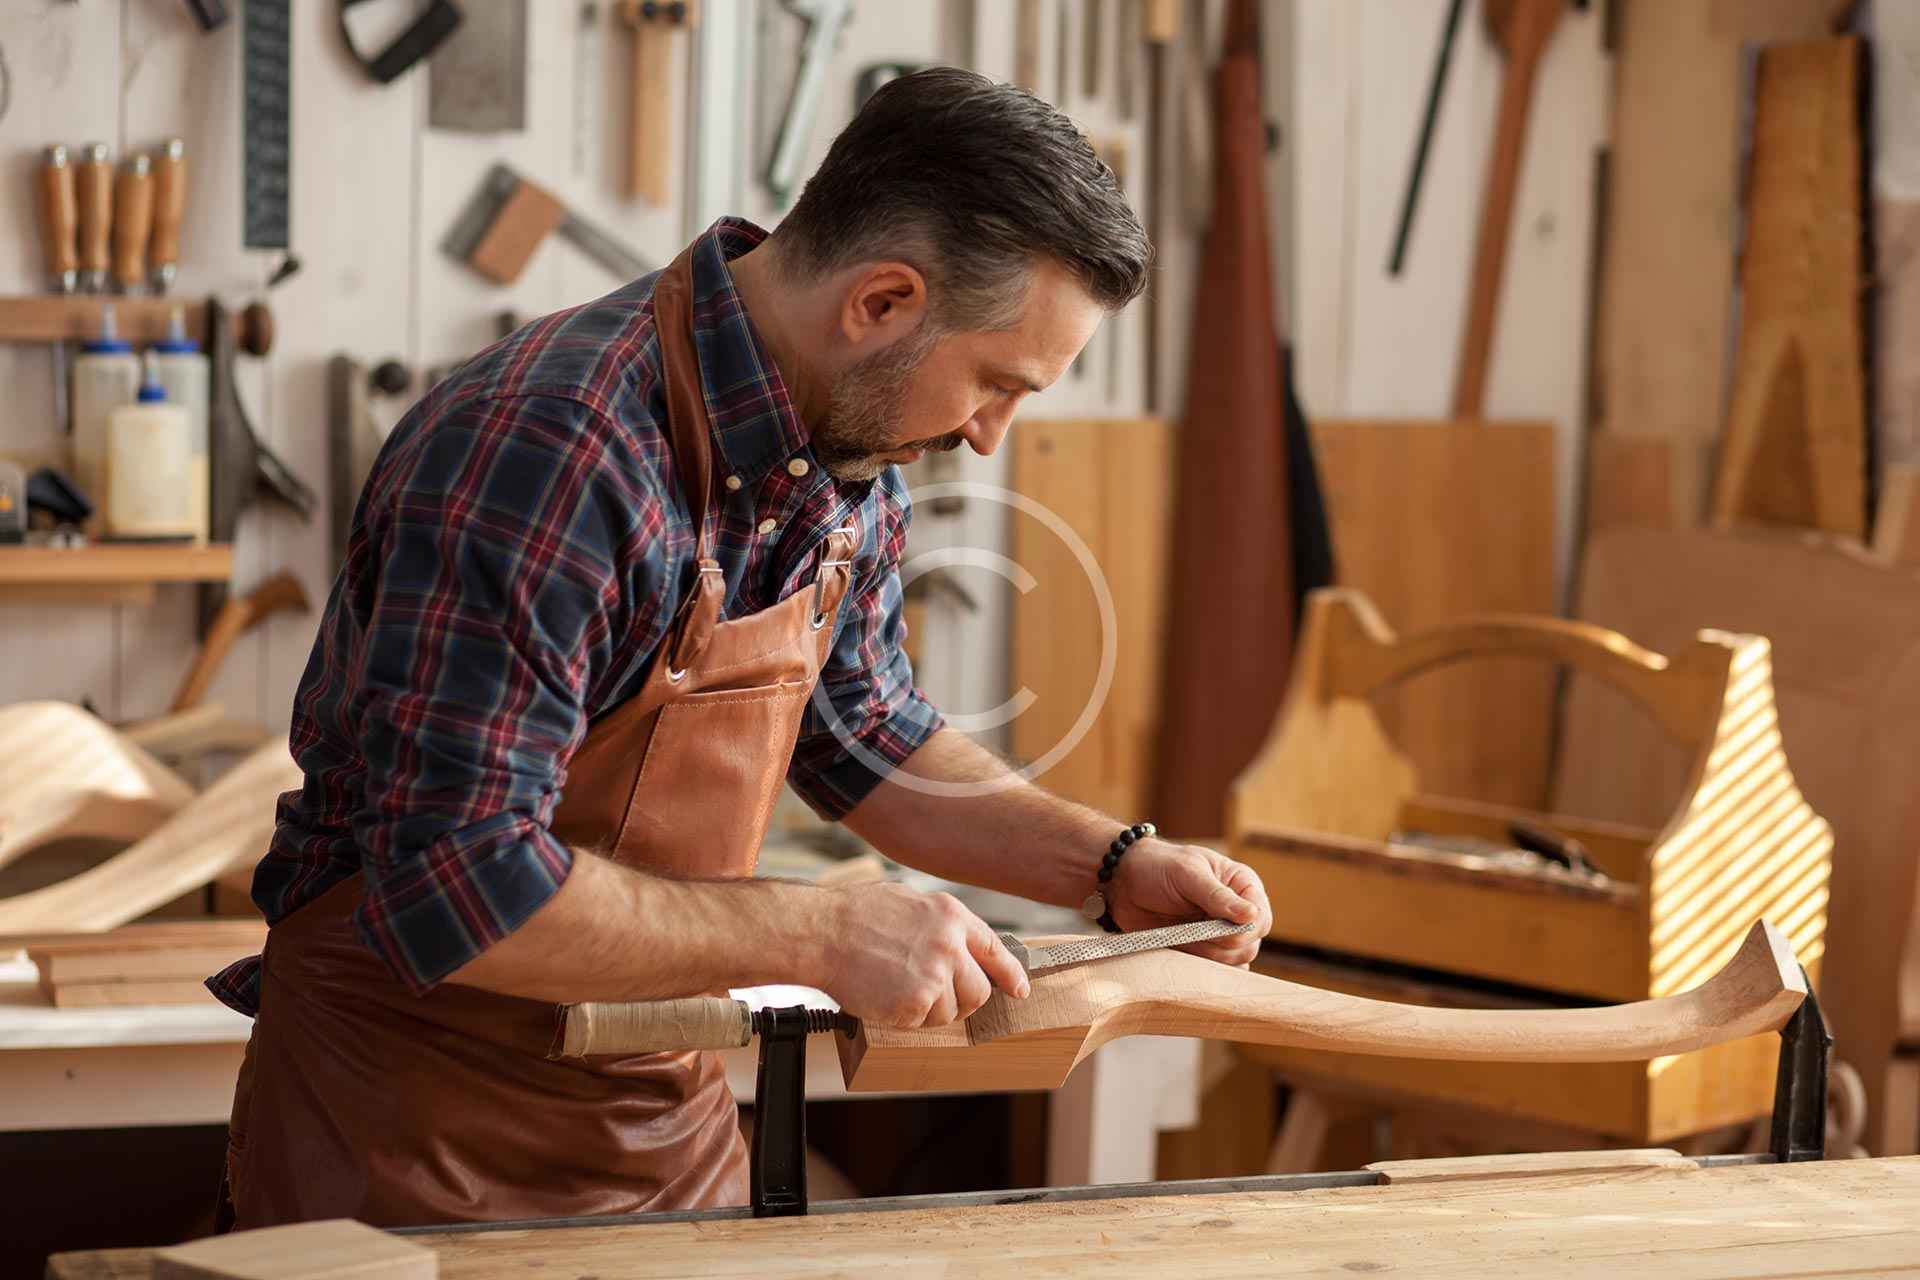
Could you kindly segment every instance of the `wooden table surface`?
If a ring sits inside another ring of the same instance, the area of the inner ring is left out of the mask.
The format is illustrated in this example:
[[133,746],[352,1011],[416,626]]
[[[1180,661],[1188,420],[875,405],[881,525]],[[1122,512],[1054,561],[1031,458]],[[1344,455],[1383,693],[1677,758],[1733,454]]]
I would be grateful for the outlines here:
[[[1021,1276],[1342,1276],[1371,1273],[1435,1276],[1614,1277],[1631,1274],[1678,1278],[1920,1275],[1920,1157],[1905,1159],[1691,1169],[1644,1169],[1331,1189],[841,1214],[770,1220],[740,1220],[414,1236],[438,1252],[442,1280],[511,1276],[519,1280],[630,1276]],[[49,1267],[57,1280],[132,1280],[150,1274],[145,1250],[61,1255]]]

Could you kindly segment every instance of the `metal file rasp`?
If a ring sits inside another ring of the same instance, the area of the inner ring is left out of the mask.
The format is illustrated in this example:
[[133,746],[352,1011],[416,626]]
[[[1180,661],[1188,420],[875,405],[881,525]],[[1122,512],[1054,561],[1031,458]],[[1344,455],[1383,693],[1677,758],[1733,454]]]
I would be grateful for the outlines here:
[[1029,947],[1014,935],[1003,932],[998,935],[1009,951],[1030,976],[1100,960],[1152,950],[1184,946],[1192,943],[1252,932],[1255,926],[1251,923],[1237,924],[1229,921],[1207,920],[1129,933],[1076,939],[1046,947]]

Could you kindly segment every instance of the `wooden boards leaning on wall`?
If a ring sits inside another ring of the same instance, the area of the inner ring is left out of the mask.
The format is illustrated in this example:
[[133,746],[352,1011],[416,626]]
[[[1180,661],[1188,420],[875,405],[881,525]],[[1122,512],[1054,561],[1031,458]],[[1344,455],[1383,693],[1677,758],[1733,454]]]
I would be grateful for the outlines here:
[[[1012,684],[1016,699],[1033,701],[1012,723],[1012,751],[1021,762],[1035,763],[1066,742],[1095,693],[1103,648],[1100,586],[1114,610],[1112,681],[1103,706],[1084,737],[1037,780],[1056,792],[1111,813],[1143,813],[1150,798],[1164,636],[1175,426],[1162,418],[1026,421],[1013,432],[1013,487],[1035,506],[1011,514],[1009,553],[1017,567],[1034,577],[1031,590],[1016,589],[1012,633]],[[1093,578],[1063,530],[1081,542],[1101,577]]]
[[1711,509],[1716,528],[1751,521],[1806,527],[1862,539],[1866,534],[1867,452],[1865,340],[1861,300],[1864,282],[1860,99],[1861,42],[1850,37],[1776,45],[1759,53],[1750,181],[1740,275],[1741,316],[1733,385]]
[[[1706,494],[1709,452],[1723,422],[1740,199],[1738,153],[1744,50],[1748,44],[1822,37],[1852,8],[1848,0],[1618,0],[1612,139],[1603,225],[1596,363],[1596,417],[1604,432],[1646,433],[1672,440],[1672,506],[1684,528],[1699,523]],[[1613,505],[1597,469],[1588,505],[1598,511]]]
[[[1319,422],[1313,429],[1341,581],[1366,593],[1392,625],[1408,632],[1480,613],[1553,613],[1553,430],[1547,423]],[[1144,812],[1150,787],[1164,629],[1180,622],[1165,617],[1166,581],[1181,568],[1167,546],[1174,424],[1160,419],[1024,421],[1012,434],[1014,488],[1078,535],[1106,579],[1115,612],[1114,677],[1103,708],[1082,741],[1038,781],[1066,796],[1114,813]],[[1382,696],[1383,719],[1418,769],[1424,790],[1536,809],[1546,807],[1554,671],[1547,663],[1496,659],[1441,671]],[[1091,582],[1070,545],[1039,516],[1017,511],[1012,518],[1011,555],[1036,583],[1014,599],[1012,688],[1031,704],[1013,721],[1012,750],[1021,761],[1034,762],[1067,738],[1093,693],[1102,658],[1100,609]]]
[[[1407,633],[1485,613],[1553,614],[1554,431],[1547,422],[1325,421],[1314,424],[1313,436],[1329,509],[1340,584],[1363,592],[1395,630]],[[1546,808],[1555,670],[1548,664],[1501,657],[1438,671],[1382,695],[1377,704],[1390,737],[1415,765],[1423,791],[1535,809]]]

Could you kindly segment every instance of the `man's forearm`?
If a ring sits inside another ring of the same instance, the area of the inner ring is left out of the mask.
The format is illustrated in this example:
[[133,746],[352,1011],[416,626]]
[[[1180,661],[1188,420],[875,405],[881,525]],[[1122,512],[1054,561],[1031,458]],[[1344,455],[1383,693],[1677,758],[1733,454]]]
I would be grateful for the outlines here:
[[[1019,779],[1006,786],[1014,771],[1008,764],[955,730],[942,728],[844,818],[845,825],[892,858],[936,875],[1058,905],[1077,907],[1094,887],[1101,859],[1121,824],[1114,818],[1052,794]],[[977,783],[980,794],[952,794]],[[915,787],[919,780],[932,781],[932,789]],[[996,779],[1006,789],[990,789]]]
[[591,854],[576,851],[574,865],[562,887],[519,928],[451,975],[449,981],[508,995],[559,1002],[672,998],[771,981],[821,986],[827,981],[823,918],[833,910],[834,894],[811,886],[779,881],[698,881],[669,879],[637,872]]

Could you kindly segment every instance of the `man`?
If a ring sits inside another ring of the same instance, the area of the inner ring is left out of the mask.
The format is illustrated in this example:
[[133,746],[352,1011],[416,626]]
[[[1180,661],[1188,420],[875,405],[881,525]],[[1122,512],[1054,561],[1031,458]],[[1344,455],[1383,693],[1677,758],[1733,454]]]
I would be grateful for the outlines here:
[[[1024,396],[1058,379],[1105,316],[1142,290],[1151,250],[1112,177],[1066,118],[1026,93],[942,68],[894,81],[862,108],[776,234],[722,219],[667,269],[597,302],[537,321],[454,372],[401,422],[373,469],[295,706],[291,744],[307,782],[285,798],[253,895],[273,926],[265,953],[213,978],[214,993],[257,1020],[236,1096],[227,1176],[239,1226],[346,1215],[381,1224],[687,1208],[745,1200],[744,1157],[731,1098],[712,1054],[657,1054],[564,1061],[552,1056],[563,1002],[674,997],[769,981],[819,986],[856,1016],[899,1027],[944,1024],[1028,983],[987,925],[950,897],[886,885],[839,889],[748,879],[780,782],[893,857],[934,873],[1054,903],[1079,905],[1099,886],[1110,926],[1129,929],[1210,916],[1268,924],[1258,878],[1213,851],[1165,842],[1011,778],[1003,762],[940,723],[903,658],[898,572],[908,509],[896,464],[963,444],[991,454]],[[1202,948],[1224,963],[1246,963],[1257,942],[1240,936]]]

